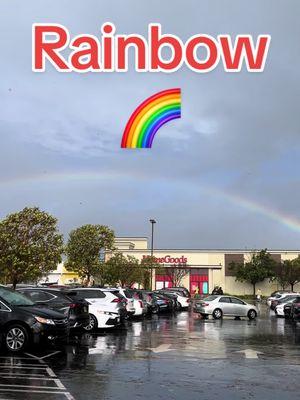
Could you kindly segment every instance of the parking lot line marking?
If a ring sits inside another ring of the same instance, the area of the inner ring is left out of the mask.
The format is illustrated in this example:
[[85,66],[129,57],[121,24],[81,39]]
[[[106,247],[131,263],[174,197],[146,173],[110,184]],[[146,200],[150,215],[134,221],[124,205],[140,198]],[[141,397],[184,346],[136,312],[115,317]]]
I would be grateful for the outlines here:
[[40,374],[30,374],[30,376],[27,375],[29,374],[15,374],[15,372],[12,376],[11,373],[0,373],[0,379],[1,377],[6,378],[14,378],[21,377],[29,379],[40,379],[38,378],[45,379],[54,379],[52,378],[48,378],[44,375]]
[[67,399],[70,400],[75,400],[75,398],[68,392],[66,392],[64,393]]
[[27,355],[28,355],[28,356],[33,358],[39,361],[40,363],[45,364],[45,363],[41,358],[34,355],[30,353],[23,353]]
[[68,392],[61,392],[45,390],[35,390],[19,389],[1,388],[0,389],[0,393],[3,391],[7,392],[11,392],[30,393],[35,393],[48,394],[63,395],[68,398],[66,399],[75,400],[73,396]]
[[61,353],[61,351],[56,351],[54,352],[39,358],[41,360],[45,359],[46,358],[50,357],[56,354]]
[[63,389],[66,389],[59,379],[46,377],[43,375],[38,376],[28,375],[16,375],[2,376],[0,373],[0,378],[2,377],[8,379],[24,379],[37,380],[54,381],[57,385]]
[[2,369],[22,369],[39,370],[43,371],[42,370],[46,371],[48,369],[46,365],[44,366],[28,366],[12,365],[4,365],[3,364]]
[[23,388],[43,389],[53,389],[56,394],[57,389],[58,390],[61,390],[62,388],[55,386],[45,386],[31,385],[27,385],[9,384],[1,384],[0,382],[0,391],[4,388],[8,387]]
[[44,369],[48,366],[44,365],[46,366],[43,366],[35,364],[32,364],[28,363],[30,364],[24,363],[20,364],[16,363],[17,364],[13,364],[1,363],[0,361],[0,368],[2,367],[6,367],[23,366],[30,367],[34,369]]
[[[61,389],[66,390],[66,388],[59,379],[53,379],[56,384],[60,390]],[[49,379],[51,379],[50,377]]]
[[53,370],[49,367],[47,367],[46,370],[49,376],[57,378],[56,377],[56,375]]

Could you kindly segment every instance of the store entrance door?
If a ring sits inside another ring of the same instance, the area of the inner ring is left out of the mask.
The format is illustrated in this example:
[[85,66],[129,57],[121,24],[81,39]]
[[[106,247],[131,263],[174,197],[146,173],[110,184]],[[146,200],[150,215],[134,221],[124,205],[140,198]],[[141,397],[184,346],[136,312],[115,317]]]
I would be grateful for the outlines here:
[[209,289],[208,286],[208,269],[192,268],[191,267],[190,278],[190,291],[192,295],[196,294],[197,293],[203,295],[208,294]]

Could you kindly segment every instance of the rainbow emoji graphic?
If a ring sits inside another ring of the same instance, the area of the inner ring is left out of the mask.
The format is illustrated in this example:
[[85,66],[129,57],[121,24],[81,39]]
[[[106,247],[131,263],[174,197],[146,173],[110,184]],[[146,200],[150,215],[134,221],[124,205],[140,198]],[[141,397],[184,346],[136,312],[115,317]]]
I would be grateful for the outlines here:
[[124,131],[121,144],[121,148],[151,148],[155,134],[163,125],[170,121],[181,117],[181,92],[180,88],[174,88],[159,92],[153,95],[140,104],[133,113],[128,121]]

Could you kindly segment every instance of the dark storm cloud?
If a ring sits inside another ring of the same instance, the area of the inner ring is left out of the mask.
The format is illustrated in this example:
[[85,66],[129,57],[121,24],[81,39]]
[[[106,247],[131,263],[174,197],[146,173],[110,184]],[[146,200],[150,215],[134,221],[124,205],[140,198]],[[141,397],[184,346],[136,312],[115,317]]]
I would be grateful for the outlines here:
[[[253,201],[297,217],[299,200],[299,148],[299,72],[300,55],[298,18],[300,5],[298,1],[254,1],[246,5],[237,1],[196,1],[151,1],[60,1],[28,2],[6,1],[1,2],[0,70],[2,78],[0,85],[1,94],[0,127],[1,140],[0,179],[2,186],[0,198],[1,216],[30,204],[37,204],[58,216],[64,234],[75,226],[89,221],[112,225],[120,235],[142,235],[148,233],[147,220],[153,215],[159,220],[158,241],[161,246],[189,247],[240,247],[249,246],[298,247],[300,235],[279,222],[226,200],[206,189],[212,187],[224,192],[238,194]],[[172,74],[139,74],[132,71],[125,74],[60,74],[50,68],[43,74],[31,73],[31,23],[36,22],[58,22],[69,28],[72,34],[85,33],[100,35],[101,24],[106,21],[114,22],[119,33],[146,33],[148,22],[160,22],[165,33],[175,33],[184,40],[196,33],[227,34],[249,33],[255,35],[268,32],[273,37],[264,73],[250,74],[244,71],[237,74],[227,74],[220,67],[208,74],[200,75],[184,69]],[[182,87],[183,102],[182,119],[171,123],[158,133],[152,151],[124,151],[119,148],[122,130],[133,109],[145,98],[154,92],[172,86]]]

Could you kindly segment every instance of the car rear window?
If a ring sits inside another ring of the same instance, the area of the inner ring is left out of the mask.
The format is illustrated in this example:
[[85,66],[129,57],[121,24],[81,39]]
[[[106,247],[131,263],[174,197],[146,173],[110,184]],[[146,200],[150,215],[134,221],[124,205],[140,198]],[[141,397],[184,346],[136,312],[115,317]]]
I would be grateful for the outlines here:
[[77,290],[76,293],[77,296],[88,299],[89,298],[106,298],[105,293],[100,290],[80,289],[82,290]]
[[109,290],[108,292],[113,294],[115,296],[122,300],[124,300],[124,296],[119,293],[119,291],[115,290]]

